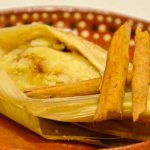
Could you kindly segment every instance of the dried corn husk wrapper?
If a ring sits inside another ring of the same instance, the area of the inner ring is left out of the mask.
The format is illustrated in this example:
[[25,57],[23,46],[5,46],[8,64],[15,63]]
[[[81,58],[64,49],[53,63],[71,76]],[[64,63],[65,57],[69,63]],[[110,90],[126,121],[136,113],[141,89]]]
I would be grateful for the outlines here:
[[6,52],[11,51],[11,49],[15,48],[19,46],[25,42],[32,40],[38,37],[43,37],[51,39],[53,42],[53,40],[57,40],[65,44],[65,45],[68,49],[72,51],[76,51],[82,55],[86,58],[102,73],[104,72],[106,60],[107,54],[106,56],[106,51],[102,48],[80,37],[79,37],[67,32],[64,32],[53,27],[47,26],[48,25],[37,24],[34,24],[30,25],[22,26],[18,27],[6,28],[0,30],[0,43],[1,55]]
[[[91,124],[85,124],[81,127],[87,128],[88,130],[83,129],[74,125],[70,123],[77,122],[92,122],[98,102],[99,95],[80,96],[64,98],[42,99],[36,99],[30,98],[23,94],[5,72],[1,70],[0,73],[0,82],[1,80],[0,89],[0,112],[6,116],[40,135],[45,138],[55,140],[75,140],[88,143],[95,144],[103,145],[99,140],[99,133],[115,135],[122,137],[125,137],[130,139],[145,140],[150,140],[149,135],[144,129],[146,125],[138,125],[131,123],[128,124],[126,121],[122,122],[123,121],[117,122],[118,121],[112,122],[100,123],[95,125]],[[132,112],[132,108],[131,93],[126,93],[123,105],[123,117],[131,116]],[[137,136],[138,132],[133,133],[129,131],[129,125],[137,128],[135,129],[141,128],[140,133],[141,135],[138,139]],[[148,100],[148,107],[147,112],[143,114],[143,118],[148,122],[149,121],[148,117],[150,114],[150,110],[149,108],[150,104]],[[112,127],[116,128],[107,128],[106,124],[112,124]],[[130,132],[127,135],[126,131]],[[69,123],[64,123],[66,122],[71,122]],[[147,98],[150,99],[150,97]]]
[[[32,99],[25,96],[12,80],[9,76],[4,70],[0,69],[0,81],[2,81],[0,87],[0,112],[6,116],[38,134],[47,139],[58,140],[75,140],[87,143],[102,145],[99,138],[99,134],[91,131],[85,130],[75,125],[68,123],[60,122],[48,119],[44,119],[47,117],[39,117],[35,115],[37,110],[34,111],[35,107],[40,110],[37,111],[41,112],[46,109],[47,102],[51,104],[51,99],[44,99],[40,100],[36,99]],[[87,60],[91,62],[99,72],[103,73],[105,67],[106,53],[102,48],[91,43],[79,37],[75,36],[70,33],[66,33],[57,29],[45,25],[37,24],[22,26],[18,27],[6,28],[0,30],[0,57],[8,53],[12,50],[18,47],[21,47],[23,43],[27,43],[33,39],[32,46],[37,45],[36,41],[33,40],[37,38],[43,38],[52,40],[51,47],[55,48],[60,49],[64,48],[64,45],[70,50],[80,54],[84,56]],[[53,40],[55,43],[55,39],[56,40],[64,44],[53,45]],[[44,43],[37,41],[44,45],[48,43]],[[40,104],[42,108],[38,108]],[[44,105],[41,105],[42,102]],[[56,101],[57,104],[57,98]],[[33,108],[33,112],[32,111]]]
[[135,121],[139,119],[140,114],[146,111],[147,99],[148,92],[149,88],[149,79],[150,73],[149,69],[150,59],[150,36],[148,32],[146,31],[144,32],[143,33],[139,27],[136,31],[135,42],[135,49],[133,61],[133,70],[132,85],[133,103],[133,120]]

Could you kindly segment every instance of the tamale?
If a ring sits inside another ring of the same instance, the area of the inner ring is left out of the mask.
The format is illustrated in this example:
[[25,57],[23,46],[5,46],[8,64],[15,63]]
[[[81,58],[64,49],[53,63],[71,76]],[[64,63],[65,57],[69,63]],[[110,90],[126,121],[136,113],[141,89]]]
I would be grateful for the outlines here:
[[0,70],[0,82],[1,80],[0,89],[0,113],[1,113],[6,116],[20,124],[34,132],[47,139],[54,140],[74,140],[82,142],[104,146],[106,144],[101,143],[100,139],[99,138],[99,134],[85,130],[74,125],[61,122],[58,122],[53,120],[49,120],[34,116],[30,113],[27,111],[26,106],[27,103],[30,103],[31,99],[26,99],[26,96],[18,89],[17,91],[17,87],[4,71]]
[[[1,59],[7,55],[11,53],[13,57],[7,57],[5,60],[15,59],[19,61],[21,55],[26,49],[29,50],[31,45],[33,47],[32,51],[35,51],[36,48],[40,47],[41,54],[43,54],[41,46],[43,48],[43,52],[46,47],[50,47],[57,50],[57,54],[63,51],[69,50],[68,55],[70,51],[76,55],[80,55],[84,61],[90,63],[92,68],[96,70],[97,77],[99,77],[101,73],[105,67],[106,53],[102,48],[91,43],[83,39],[48,26],[39,24],[35,24],[33,25],[28,25],[24,26],[0,29],[0,48],[2,52],[0,58]],[[47,139],[60,140],[75,140],[93,144],[102,144],[99,139],[99,134],[91,132],[85,131],[73,125],[69,124],[64,127],[64,123],[51,120],[44,119],[44,117],[38,117],[30,113],[33,101],[38,105],[40,101],[37,99],[31,99],[25,96],[12,81],[9,77],[11,74],[7,75],[5,68],[2,63],[0,67],[2,70],[2,67],[5,71],[0,70],[0,81],[2,81],[0,87],[0,112],[6,116],[42,136]],[[28,58],[33,60],[35,65],[33,67],[37,68],[40,73],[46,70],[41,70],[41,63],[39,63],[43,60],[39,57],[34,60],[34,54]],[[24,56],[25,60],[28,56]],[[34,79],[35,75],[30,79]],[[18,54],[16,58],[16,53]],[[7,62],[6,60],[2,62]],[[57,131],[60,133],[55,133]],[[47,99],[43,99],[44,101]]]

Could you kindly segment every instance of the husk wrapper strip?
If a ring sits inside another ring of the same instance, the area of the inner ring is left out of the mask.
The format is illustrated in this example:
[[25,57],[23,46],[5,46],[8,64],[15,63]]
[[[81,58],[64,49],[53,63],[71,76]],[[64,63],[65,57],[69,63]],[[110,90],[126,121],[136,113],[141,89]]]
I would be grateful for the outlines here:
[[136,31],[135,40],[135,49],[133,61],[133,70],[132,85],[133,103],[133,120],[136,121],[139,117],[139,115],[145,111],[146,111],[147,101],[149,86],[150,68],[149,70],[150,58],[150,36],[147,31],[143,32],[138,28]]
[[99,102],[96,113],[94,119],[95,121],[104,120],[109,118],[114,118],[114,116],[120,115],[122,112],[122,106],[125,89],[125,82],[127,77],[129,60],[129,50],[130,35],[131,29],[127,22],[125,23],[116,31],[111,42],[110,48],[108,52],[106,67],[103,78],[102,85],[100,88],[101,93]]
[[44,88],[31,89],[27,89],[25,92],[27,96],[31,97],[42,98],[59,97],[65,97],[78,96],[89,95],[98,94],[99,92],[99,86],[101,83],[101,78],[98,78],[94,79],[86,80],[75,83],[68,84],[64,84],[53,86],[48,87]]

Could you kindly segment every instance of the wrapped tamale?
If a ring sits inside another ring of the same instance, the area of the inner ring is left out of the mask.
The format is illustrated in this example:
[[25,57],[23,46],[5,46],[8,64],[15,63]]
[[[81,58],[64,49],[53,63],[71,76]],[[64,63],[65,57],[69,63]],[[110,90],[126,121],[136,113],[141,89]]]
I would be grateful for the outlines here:
[[[1,113],[22,125],[42,136],[47,139],[60,140],[75,140],[88,143],[95,144],[101,144],[99,138],[99,134],[90,131],[84,130],[76,126],[69,123],[58,122],[53,120],[44,119],[44,117],[40,118],[31,113],[32,107],[34,104],[36,108],[41,100],[28,98],[22,91],[27,88],[32,88],[43,87],[66,83],[72,83],[84,80],[100,77],[100,72],[103,73],[105,67],[106,53],[102,48],[91,43],[79,37],[73,35],[45,25],[38,24],[34,24],[30,25],[8,28],[0,29],[0,81],[2,81],[0,87],[0,113]],[[48,99],[42,99],[48,101]],[[40,108],[39,111],[43,111]]]
[[57,84],[66,83],[71,83],[94,78],[100,77],[100,72],[102,75],[105,67],[106,55],[106,51],[100,47],[81,38],[65,32],[59,30],[55,28],[44,25],[38,24],[34,24],[32,25],[21,26],[19,27],[5,28],[0,30],[0,48],[1,52],[0,67],[4,69],[13,79],[22,90],[26,88],[30,88],[43,87]]

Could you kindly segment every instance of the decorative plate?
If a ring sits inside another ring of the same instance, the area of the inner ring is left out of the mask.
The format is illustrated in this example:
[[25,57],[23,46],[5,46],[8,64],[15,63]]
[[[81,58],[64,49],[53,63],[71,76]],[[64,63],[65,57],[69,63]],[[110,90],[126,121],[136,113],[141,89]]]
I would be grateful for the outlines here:
[[[122,23],[128,20],[133,28],[131,36],[132,38],[130,44],[130,50],[134,49],[134,32],[136,27],[139,26],[145,30],[148,30],[150,33],[150,22],[145,21],[124,16],[108,12],[103,12],[98,10],[78,8],[68,7],[58,7],[51,6],[47,7],[36,7],[20,8],[5,10],[0,10],[0,28],[13,26],[16,25],[18,26],[22,24],[29,24],[34,22],[38,22],[64,29],[67,31],[72,31],[74,34],[79,35],[101,46],[107,50],[110,44],[110,41],[114,32]],[[48,150],[53,149],[58,150],[56,149],[67,150],[94,150],[98,148],[98,147],[88,145],[84,144],[63,142],[56,142],[48,141],[42,138],[21,126],[10,120],[1,115],[0,116],[0,149],[15,150]],[[150,141],[130,145],[122,147],[114,148],[116,150],[133,150],[137,149],[148,150],[150,146]]]

